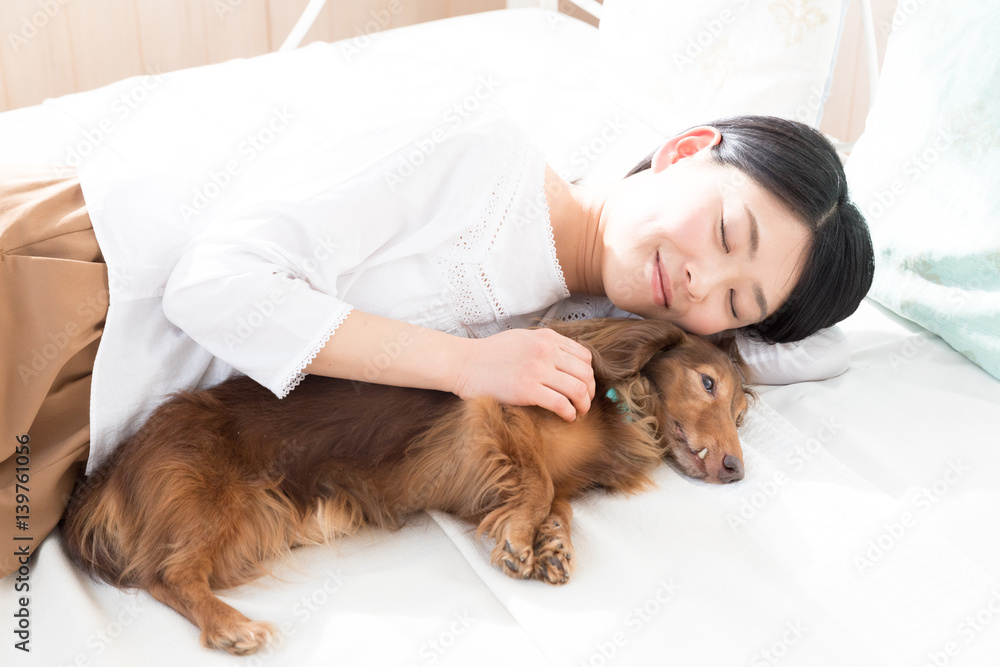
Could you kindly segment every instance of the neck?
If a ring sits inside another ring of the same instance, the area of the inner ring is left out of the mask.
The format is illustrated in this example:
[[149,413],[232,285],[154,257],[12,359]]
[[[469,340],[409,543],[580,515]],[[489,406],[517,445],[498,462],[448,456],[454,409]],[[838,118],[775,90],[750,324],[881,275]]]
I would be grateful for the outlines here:
[[603,247],[604,207],[607,196],[607,186],[580,187],[568,183],[546,164],[545,189],[557,258],[564,275],[569,291],[574,294],[605,295],[601,271]]

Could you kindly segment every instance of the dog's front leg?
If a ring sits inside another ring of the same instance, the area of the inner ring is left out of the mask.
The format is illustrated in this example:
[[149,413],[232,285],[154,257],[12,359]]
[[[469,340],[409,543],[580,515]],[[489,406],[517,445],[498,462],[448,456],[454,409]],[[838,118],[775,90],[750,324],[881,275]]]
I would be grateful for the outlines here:
[[556,497],[552,504],[551,512],[539,528],[536,534],[533,547],[534,565],[533,577],[554,585],[559,585],[567,582],[572,571],[573,548],[570,537],[572,510],[568,499],[564,497]]
[[538,439],[542,437],[528,409],[501,405],[491,400],[478,400],[473,405],[479,432],[477,440],[486,444],[487,454],[479,458],[485,462],[481,475],[484,482],[479,494],[484,501],[481,507],[487,512],[480,522],[477,534],[486,534],[496,542],[490,561],[510,577],[526,580],[535,576],[535,540],[539,529],[551,514],[555,486],[539,452]]
[[552,484],[546,475],[540,475],[534,466],[526,467],[514,462],[510,471],[512,487],[517,490],[516,495],[487,515],[480,524],[479,532],[488,534],[496,541],[490,561],[512,578],[526,579],[534,577],[536,569],[534,543],[539,529],[549,515],[552,495]]

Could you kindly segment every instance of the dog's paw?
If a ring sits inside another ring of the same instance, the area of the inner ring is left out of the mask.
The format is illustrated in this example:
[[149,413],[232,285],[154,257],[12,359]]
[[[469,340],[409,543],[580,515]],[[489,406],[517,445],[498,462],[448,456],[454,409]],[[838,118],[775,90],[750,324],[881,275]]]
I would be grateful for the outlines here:
[[220,649],[234,655],[241,656],[251,655],[267,645],[275,633],[273,626],[267,622],[248,621],[236,623],[223,627],[219,627],[210,632],[206,630],[202,636],[202,642],[206,647]]
[[561,520],[554,516],[550,516],[542,525],[536,534],[533,552],[534,568],[532,577],[554,585],[561,585],[568,581],[572,571],[573,551],[568,528]]
[[491,562],[507,575],[517,579],[527,579],[533,577],[534,563],[533,552],[530,542],[519,540],[510,535],[502,537],[502,541],[497,543],[492,552]]

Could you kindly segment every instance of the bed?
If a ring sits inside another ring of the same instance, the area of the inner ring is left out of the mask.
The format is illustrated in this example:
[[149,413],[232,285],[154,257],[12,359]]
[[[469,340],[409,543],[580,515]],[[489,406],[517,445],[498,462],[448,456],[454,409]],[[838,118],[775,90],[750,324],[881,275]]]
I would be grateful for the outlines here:
[[[39,546],[30,565],[30,593],[15,593],[13,575],[0,583],[0,609],[7,623],[0,661],[6,665],[563,665],[574,667],[617,665],[914,665],[983,667],[1000,663],[1000,487],[994,479],[1000,467],[1000,381],[990,373],[990,344],[1000,333],[994,309],[997,281],[980,268],[942,278],[947,295],[900,277],[917,295],[893,300],[888,268],[916,266],[923,279],[947,272],[897,260],[906,248],[880,253],[880,282],[854,315],[841,324],[850,361],[847,371],[821,381],[765,386],[740,433],[748,476],[740,483],[719,488],[687,479],[665,464],[655,472],[656,489],[629,498],[593,493],[574,502],[577,565],[572,582],[560,588],[509,579],[488,565],[488,545],[474,538],[473,528],[439,512],[421,515],[397,532],[366,532],[329,547],[302,547],[273,576],[222,593],[222,598],[252,618],[271,620],[282,634],[267,651],[240,659],[200,647],[196,627],[149,596],[90,581],[68,562],[57,532]],[[621,12],[612,35],[550,9],[522,8],[459,17],[330,44],[324,43],[162,75],[149,74],[0,115],[0,162],[171,171],[177,191],[198,192],[215,207],[256,195],[268,160],[293,157],[307,138],[331,130],[331,114],[345,105],[344,89],[375,77],[384,84],[371,95],[389,105],[420,89],[427,104],[500,106],[531,134],[565,178],[618,179],[692,112],[660,99],[647,106],[613,89],[644,72],[614,70],[614,39],[629,41],[644,21]],[[876,106],[848,164],[854,195],[873,219],[873,234],[884,251],[896,208],[911,216],[938,214],[916,201],[895,208],[885,202],[935,193],[937,166],[948,165],[947,179],[980,178],[983,205],[951,220],[950,235],[959,235],[963,220],[979,215],[993,222],[977,232],[975,260],[996,261],[998,210],[980,169],[994,153],[962,142],[960,132],[930,162],[923,138],[911,149],[894,142],[901,161],[924,155],[920,179],[895,189],[887,144],[891,132],[919,133],[912,117],[898,128],[911,91],[903,69],[929,67],[929,87],[943,70],[908,49],[952,48],[920,39],[920,25],[962,23],[937,0],[920,3],[899,3]],[[296,116],[282,140],[265,141],[244,182],[212,190],[204,178],[280,108]],[[784,114],[818,124],[821,105],[809,102],[809,86],[782,96],[754,72],[742,100],[698,99],[697,114],[785,103]],[[808,30],[818,9],[830,25],[807,44],[817,72],[822,100],[846,2],[775,2],[802,18],[791,30]],[[739,52],[739,3],[727,2],[694,19],[691,35],[677,37],[680,50],[721,26],[713,44]],[[991,68],[969,86],[976,129],[995,127],[1000,110]],[[939,327],[918,303],[920,294],[976,311],[971,343],[953,335],[964,321],[953,313]],[[982,47],[996,30],[996,11],[977,1],[981,59],[1000,63],[997,46]],[[14,650],[14,614],[29,597],[31,653]],[[986,147],[1000,145],[1000,131],[993,131]],[[970,276],[976,279],[966,291],[953,291]]]

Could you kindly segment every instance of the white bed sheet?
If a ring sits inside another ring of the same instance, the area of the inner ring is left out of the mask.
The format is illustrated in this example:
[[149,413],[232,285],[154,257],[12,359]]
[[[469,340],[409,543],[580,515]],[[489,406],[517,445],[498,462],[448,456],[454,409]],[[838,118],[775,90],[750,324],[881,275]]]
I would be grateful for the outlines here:
[[[577,569],[570,584],[559,588],[508,579],[487,564],[488,545],[473,540],[471,527],[439,513],[421,516],[396,533],[370,532],[332,546],[302,548],[271,578],[228,591],[221,596],[252,618],[271,620],[284,633],[271,651],[244,660],[200,648],[194,626],[144,593],[124,592],[82,577],[66,559],[57,533],[39,547],[30,569],[31,654],[15,651],[10,629],[0,650],[3,665],[471,665],[874,665],[992,665],[1000,654],[1000,543],[995,536],[1000,494],[993,476],[1000,467],[1000,384],[935,337],[868,302],[844,324],[852,351],[852,368],[842,376],[821,382],[765,388],[742,433],[748,475],[742,483],[718,488],[686,479],[664,464],[656,473],[657,489],[629,498],[594,493],[574,503]],[[398,30],[372,38],[350,66],[415,86],[422,76],[458,89],[491,73],[505,82],[489,97],[522,123],[566,177],[617,178],[654,147],[657,134],[602,97],[590,80],[598,45],[594,29],[568,18],[536,9],[477,15]],[[181,128],[196,118],[221,120],[219,108],[233,109],[254,83],[257,110],[280,85],[323,85],[323,72],[348,56],[341,45],[314,44],[295,52],[179,72],[165,80],[160,96],[116,123],[94,158],[129,168],[207,163],[212,156],[189,157],[207,127],[226,133],[222,122],[183,132],[144,120],[173,111]],[[114,110],[114,100],[137,86],[135,79],[0,115],[0,162],[50,165]],[[13,577],[0,583],[0,613],[12,630],[17,603]],[[320,126],[319,116],[306,116],[301,127]]]

